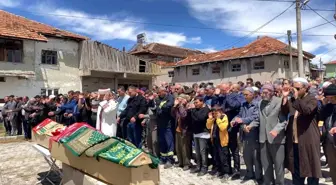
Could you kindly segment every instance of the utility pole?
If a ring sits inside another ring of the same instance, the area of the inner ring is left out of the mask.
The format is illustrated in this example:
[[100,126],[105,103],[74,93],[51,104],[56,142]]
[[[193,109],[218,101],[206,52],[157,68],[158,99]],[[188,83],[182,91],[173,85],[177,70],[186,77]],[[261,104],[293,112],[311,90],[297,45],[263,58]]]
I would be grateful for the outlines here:
[[322,65],[323,63],[321,57],[320,59],[320,66],[318,72],[319,70],[319,76],[322,80],[323,78]]
[[289,75],[290,73],[290,78],[293,78],[293,66],[292,53],[292,49],[291,42],[292,42],[291,38],[292,40],[291,35],[291,30],[287,30],[288,39],[289,51],[290,58],[289,61],[289,67],[290,71]]
[[300,0],[296,0],[296,16],[297,34],[297,43],[298,59],[299,73],[299,77],[305,77],[304,70],[303,58],[302,43],[302,36],[301,19],[301,2]]

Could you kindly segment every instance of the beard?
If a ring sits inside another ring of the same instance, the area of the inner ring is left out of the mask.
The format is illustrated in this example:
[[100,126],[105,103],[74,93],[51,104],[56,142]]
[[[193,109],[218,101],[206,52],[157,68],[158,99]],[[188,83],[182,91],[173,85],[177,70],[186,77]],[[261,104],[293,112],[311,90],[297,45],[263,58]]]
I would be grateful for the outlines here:
[[262,95],[262,100],[266,101],[270,101],[272,96],[270,95],[264,95],[263,97]]

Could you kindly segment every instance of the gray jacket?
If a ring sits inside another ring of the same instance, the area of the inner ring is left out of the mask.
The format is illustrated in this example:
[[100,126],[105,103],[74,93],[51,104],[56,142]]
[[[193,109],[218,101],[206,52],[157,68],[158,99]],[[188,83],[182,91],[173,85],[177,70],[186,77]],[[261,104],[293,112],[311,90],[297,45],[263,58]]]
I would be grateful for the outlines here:
[[[285,142],[285,129],[287,125],[287,116],[282,113],[281,110],[282,98],[276,97],[275,96],[268,102],[263,100],[259,102],[258,108],[259,110],[259,119],[255,120],[250,124],[255,127],[259,125],[259,142],[264,144],[267,140],[270,144],[284,144]],[[279,134],[274,138],[270,133],[271,131],[275,131]]]

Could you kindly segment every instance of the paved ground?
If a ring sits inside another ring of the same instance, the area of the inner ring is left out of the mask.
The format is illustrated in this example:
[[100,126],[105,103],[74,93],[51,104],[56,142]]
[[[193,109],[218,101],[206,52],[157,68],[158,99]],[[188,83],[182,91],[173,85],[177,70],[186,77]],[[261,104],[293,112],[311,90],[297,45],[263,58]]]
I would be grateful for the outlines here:
[[[14,143],[0,144],[0,185],[32,185],[36,183],[41,177],[41,175],[45,174],[49,167],[47,163],[45,163],[44,159],[41,154],[31,147],[32,143],[26,142],[21,142],[19,143]],[[181,169],[174,168],[166,170],[161,169],[161,185],[212,185],[223,184],[219,180],[214,178],[210,176],[205,176],[200,178],[187,172],[181,171]],[[240,184],[239,180],[224,183],[229,185]],[[291,175],[286,174],[286,180],[287,184],[291,184],[290,181]],[[57,176],[53,176],[52,181],[59,182],[60,180]],[[331,183],[324,183],[324,179],[320,179],[320,184],[333,184]],[[44,182],[41,184],[46,185],[51,184],[48,182]],[[252,182],[248,182],[244,184],[247,185],[253,184]],[[100,185],[101,183],[95,183]]]

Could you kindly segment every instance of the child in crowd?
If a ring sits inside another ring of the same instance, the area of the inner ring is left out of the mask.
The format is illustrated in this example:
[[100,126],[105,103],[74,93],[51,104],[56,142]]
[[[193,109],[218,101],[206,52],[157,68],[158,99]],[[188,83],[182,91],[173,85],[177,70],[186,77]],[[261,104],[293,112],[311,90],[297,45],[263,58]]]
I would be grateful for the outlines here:
[[230,169],[228,161],[229,155],[229,151],[228,147],[229,139],[228,131],[227,130],[229,125],[228,118],[224,113],[221,107],[217,105],[216,105],[209,114],[206,126],[210,130],[211,140],[211,141],[213,145],[215,164],[214,168],[211,173],[213,175],[217,175],[217,177],[224,180],[228,180],[229,179],[229,175]]

